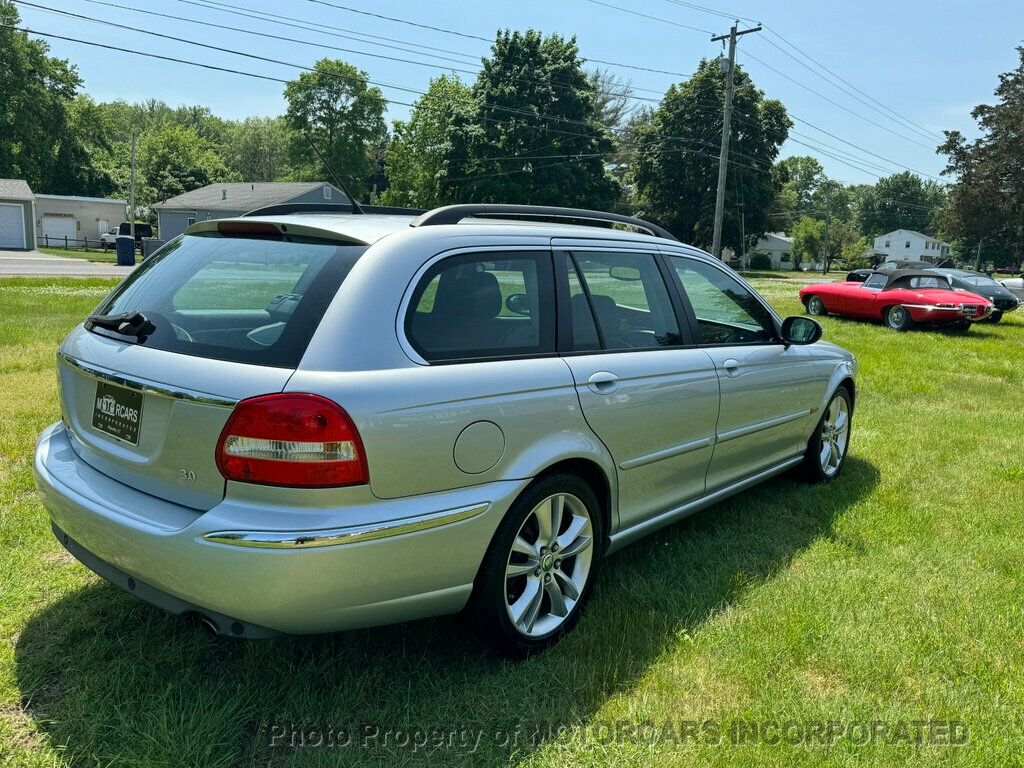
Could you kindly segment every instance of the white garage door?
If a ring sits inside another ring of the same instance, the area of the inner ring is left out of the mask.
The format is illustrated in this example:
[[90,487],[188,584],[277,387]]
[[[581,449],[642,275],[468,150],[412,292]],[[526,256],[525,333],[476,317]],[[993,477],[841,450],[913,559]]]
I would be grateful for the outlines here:
[[26,248],[24,228],[24,207],[19,204],[6,204],[0,203],[0,248]]
[[65,237],[68,238],[69,245],[74,245],[74,240],[76,236],[75,218],[71,217],[44,215],[42,218],[42,231],[44,236],[48,237],[50,245],[58,245],[63,246]]

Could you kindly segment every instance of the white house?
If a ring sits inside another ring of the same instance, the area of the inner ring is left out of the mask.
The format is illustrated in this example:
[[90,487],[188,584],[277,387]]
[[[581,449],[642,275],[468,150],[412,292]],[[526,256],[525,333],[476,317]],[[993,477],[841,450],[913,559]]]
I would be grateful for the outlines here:
[[766,233],[748,253],[748,264],[751,256],[758,253],[763,253],[770,256],[773,270],[793,270],[792,252],[793,246],[793,239],[781,232]]
[[952,252],[950,244],[913,230],[899,229],[875,238],[874,249],[876,254],[884,254],[888,260],[907,261],[925,261],[937,264],[952,258]]

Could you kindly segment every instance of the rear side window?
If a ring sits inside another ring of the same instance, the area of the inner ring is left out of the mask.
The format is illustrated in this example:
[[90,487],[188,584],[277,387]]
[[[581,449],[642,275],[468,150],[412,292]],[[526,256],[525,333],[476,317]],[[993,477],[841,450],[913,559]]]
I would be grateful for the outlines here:
[[578,351],[593,348],[590,330],[585,318],[586,299],[596,321],[604,350],[646,349],[680,345],[682,341],[677,321],[666,285],[653,255],[644,253],[610,252],[579,252],[572,253],[572,261],[578,269],[570,270],[570,293],[574,277],[585,285],[585,295],[570,296],[574,349]]
[[443,259],[429,269],[415,289],[405,323],[406,336],[413,347],[428,362],[509,357],[553,353],[555,345],[554,288],[550,253],[469,254]]
[[271,366],[296,368],[327,306],[366,246],[341,245],[332,241],[293,237],[262,238],[230,237],[204,233],[184,236],[168,244],[125,280],[97,311],[108,315],[141,310],[157,329],[140,343],[150,347],[200,357]]

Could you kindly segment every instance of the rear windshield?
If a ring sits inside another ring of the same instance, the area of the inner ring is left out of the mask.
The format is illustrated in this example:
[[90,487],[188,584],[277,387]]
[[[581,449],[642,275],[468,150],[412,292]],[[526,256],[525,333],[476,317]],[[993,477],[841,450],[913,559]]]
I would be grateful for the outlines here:
[[[100,315],[140,311],[154,324],[156,330],[139,342],[146,346],[187,355],[277,367],[296,368],[326,308],[366,245],[345,245],[330,241],[296,237],[266,238],[235,237],[204,233],[184,236],[162,248],[118,286],[97,311]],[[93,333],[107,333],[94,327]]]

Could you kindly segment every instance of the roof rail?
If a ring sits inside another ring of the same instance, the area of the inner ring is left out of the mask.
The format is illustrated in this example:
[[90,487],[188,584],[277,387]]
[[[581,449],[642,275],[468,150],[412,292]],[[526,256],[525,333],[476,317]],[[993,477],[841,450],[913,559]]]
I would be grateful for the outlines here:
[[584,209],[544,206],[505,204],[457,204],[434,209],[418,217],[410,224],[415,227],[434,225],[455,224],[469,217],[510,217],[548,219],[571,219],[586,222],[597,222],[628,225],[645,231],[656,237],[678,241],[676,237],[660,226],[637,218],[611,213]]
[[246,212],[242,216],[265,216],[272,215],[276,216],[300,213],[334,213],[353,214],[357,213],[376,214],[420,215],[426,212],[422,209],[412,209],[395,207],[360,205],[360,210],[356,211],[351,203],[337,203],[333,204],[321,203],[287,203],[267,206]]

